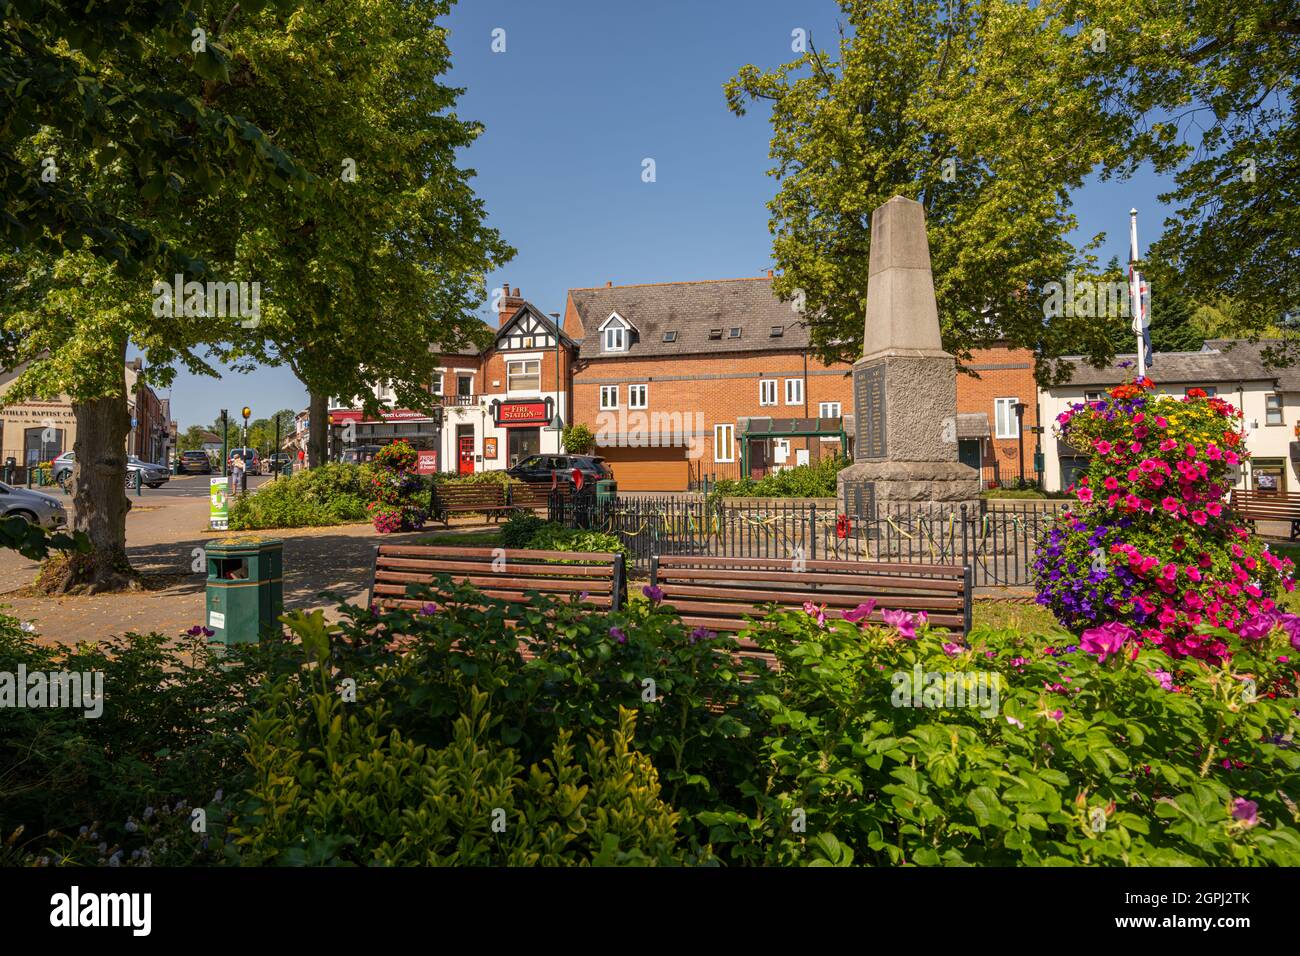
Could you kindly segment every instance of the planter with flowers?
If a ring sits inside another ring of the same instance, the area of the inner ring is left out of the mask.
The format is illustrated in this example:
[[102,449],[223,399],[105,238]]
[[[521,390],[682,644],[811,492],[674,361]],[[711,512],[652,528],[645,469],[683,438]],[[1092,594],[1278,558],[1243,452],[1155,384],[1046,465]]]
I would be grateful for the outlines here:
[[1049,607],[1065,626],[1082,630],[1111,624],[1108,640],[1121,636],[1135,648],[1140,641],[1160,647],[1172,656],[1219,661],[1277,627],[1300,636],[1300,619],[1281,613],[1274,600],[1280,589],[1293,590],[1292,560],[1279,557],[1249,532],[1224,499],[1233,483],[1229,473],[1247,460],[1240,412],[1226,401],[1192,388],[1183,399],[1155,392],[1149,378],[1118,385],[1102,400],[1074,404],[1056,419],[1060,440],[1091,452],[1089,468],[1072,490],[1078,499],[1040,542],[1034,569],[1039,603]]
[[382,448],[373,459],[370,486],[371,499],[366,507],[376,530],[383,534],[401,531],[421,530],[429,514],[423,503],[423,484],[415,470],[417,458],[417,452],[405,441],[396,441]]

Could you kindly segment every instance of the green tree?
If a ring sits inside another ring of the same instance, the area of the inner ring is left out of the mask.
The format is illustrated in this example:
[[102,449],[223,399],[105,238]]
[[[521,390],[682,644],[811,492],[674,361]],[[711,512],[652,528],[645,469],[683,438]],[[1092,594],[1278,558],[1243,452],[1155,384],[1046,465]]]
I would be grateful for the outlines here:
[[1059,3],[1024,4],[1007,0],[976,0],[956,4],[934,0],[841,0],[851,33],[841,33],[835,58],[811,45],[805,55],[772,71],[745,65],[725,87],[729,107],[739,115],[753,102],[771,103],[773,169],[780,188],[769,205],[774,257],[781,268],[773,288],[785,299],[804,300],[815,350],[826,360],[855,360],[860,354],[867,287],[871,212],[896,194],[919,200],[926,210],[938,306],[946,346],[963,358],[974,348],[1002,339],[1052,355],[1076,353],[1105,356],[1110,344],[1105,329],[1088,318],[1063,318],[1044,324],[1044,286],[1093,265],[1093,239],[1079,255],[1067,237],[1076,224],[1067,197],[1096,166],[1117,163],[1124,126],[1108,114],[1100,92],[1088,83],[1094,56],[1087,37],[1069,31]]
[[1117,171],[1127,175],[1149,160],[1159,172],[1175,174],[1175,189],[1159,198],[1177,207],[1150,255],[1164,264],[1150,273],[1158,288],[1175,284],[1192,300],[1205,302],[1227,294],[1237,302],[1252,329],[1258,331],[1297,311],[1300,295],[1300,205],[1295,202],[1295,184],[1300,178],[1300,15],[1294,0],[1199,0],[1195,3],[1168,3],[1161,0],[1081,0],[1068,8],[1083,33],[1104,35],[1107,53],[1095,59],[1095,85],[1106,92],[1108,109],[1130,125],[1127,156]]
[[[215,104],[210,94],[216,85],[229,79],[230,55],[223,29],[241,8],[245,14],[268,7],[268,0],[174,0],[168,3],[64,3],[51,0],[0,0],[0,193],[4,198],[4,215],[0,217],[0,242],[9,247],[35,246],[53,255],[85,248],[131,272],[164,257],[170,265],[187,273],[198,266],[181,247],[173,246],[154,227],[157,209],[232,172],[246,177],[272,171],[282,179],[302,179],[305,173],[261,129]],[[88,161],[95,170],[117,167],[127,172],[143,205],[125,209],[118,194],[70,174]],[[301,0],[274,0],[273,5],[283,16],[295,8]],[[44,149],[33,153],[30,144],[43,140]]]
[[[5,333],[7,367],[22,369],[4,397],[6,402],[70,395],[78,426],[73,484],[73,529],[85,532],[94,546],[41,578],[51,589],[97,591],[136,584],[125,550],[125,437],[129,430],[124,373],[126,349],[131,341],[146,355],[148,384],[168,386],[179,363],[199,374],[215,374],[200,353],[201,347],[230,333],[212,318],[154,313],[153,276],[195,279],[205,274],[205,263],[197,257],[206,235],[193,218],[201,196],[228,178],[257,181],[263,176],[276,188],[310,188],[310,175],[247,120],[217,105],[231,86],[228,29],[240,17],[240,6],[181,1],[171,5],[103,4],[71,10],[57,3],[2,3],[5,30],[0,42],[0,172],[6,185],[0,270],[9,279],[0,288],[0,315]],[[195,50],[188,39],[194,29],[205,29],[204,49]],[[286,24],[268,14],[263,29],[284,31]],[[40,175],[50,157],[57,173],[48,181]]]
[[451,65],[445,29],[437,20],[449,11],[449,0],[325,0],[300,13],[287,35],[261,29],[261,18],[253,18],[237,32],[239,49],[247,52],[246,81],[232,94],[240,110],[256,122],[276,125],[277,141],[317,174],[322,187],[309,193],[272,190],[262,185],[232,190],[214,200],[211,221],[220,222],[219,255],[233,273],[254,277],[275,291],[257,326],[233,340],[223,357],[243,371],[284,363],[307,388],[310,396],[310,462],[317,465],[327,458],[328,398],[361,396],[373,413],[379,409],[371,389],[382,382],[394,388],[399,406],[429,409],[429,385],[439,360],[430,343],[455,347],[488,332],[474,312],[485,294],[482,276],[514,253],[484,221],[486,212],[470,186],[472,172],[458,168],[455,154],[479,136],[481,125],[460,119],[453,110],[460,91],[438,81]]

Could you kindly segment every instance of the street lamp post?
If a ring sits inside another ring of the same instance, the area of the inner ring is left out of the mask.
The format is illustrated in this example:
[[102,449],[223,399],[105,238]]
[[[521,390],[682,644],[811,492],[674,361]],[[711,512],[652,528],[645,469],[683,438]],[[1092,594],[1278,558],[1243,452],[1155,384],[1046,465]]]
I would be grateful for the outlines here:
[[1023,417],[1026,406],[1026,402],[1018,401],[1015,406],[1015,410],[1018,426],[1017,432],[1018,442],[1018,453],[1019,469],[1018,487],[1023,490],[1026,486],[1024,478],[1024,434]]

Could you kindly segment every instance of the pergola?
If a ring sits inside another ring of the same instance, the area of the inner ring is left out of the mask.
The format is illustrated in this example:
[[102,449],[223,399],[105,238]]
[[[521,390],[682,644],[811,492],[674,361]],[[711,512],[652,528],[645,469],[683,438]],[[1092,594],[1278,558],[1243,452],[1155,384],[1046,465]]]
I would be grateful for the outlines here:
[[752,417],[744,420],[744,430],[740,433],[741,449],[741,475],[748,475],[750,466],[749,441],[796,437],[819,438],[835,437],[839,439],[841,452],[847,456],[847,437],[842,418],[802,418],[780,419],[765,417]]

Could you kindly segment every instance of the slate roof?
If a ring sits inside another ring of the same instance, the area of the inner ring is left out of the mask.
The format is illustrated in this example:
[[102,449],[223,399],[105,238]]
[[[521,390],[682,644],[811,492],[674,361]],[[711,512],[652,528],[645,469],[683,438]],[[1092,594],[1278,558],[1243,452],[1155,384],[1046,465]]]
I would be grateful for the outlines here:
[[[1156,352],[1149,373],[1157,385],[1219,385],[1240,382],[1277,380],[1283,390],[1300,390],[1300,366],[1269,365],[1262,354],[1270,345],[1279,346],[1279,340],[1263,340],[1253,343],[1243,339],[1208,340],[1200,352]],[[1079,356],[1064,357],[1061,361],[1073,367],[1071,380],[1062,387],[1081,386],[1111,386],[1120,383],[1132,374],[1133,369],[1117,367],[1121,361],[1136,362],[1136,354],[1116,355],[1111,364],[1098,370]]]
[[[705,353],[734,353],[773,350],[803,350],[809,342],[807,329],[798,325],[800,315],[772,294],[770,277],[572,289],[569,295],[583,325],[585,346],[589,340],[592,347],[583,349],[583,360],[607,357],[669,357]],[[639,331],[625,352],[603,353],[596,331],[612,312],[617,312]],[[674,342],[663,342],[664,332],[677,332]],[[782,336],[771,337],[771,328],[779,326],[784,329]],[[710,329],[722,329],[721,338],[710,339]],[[739,338],[730,337],[732,327],[741,329]]]

